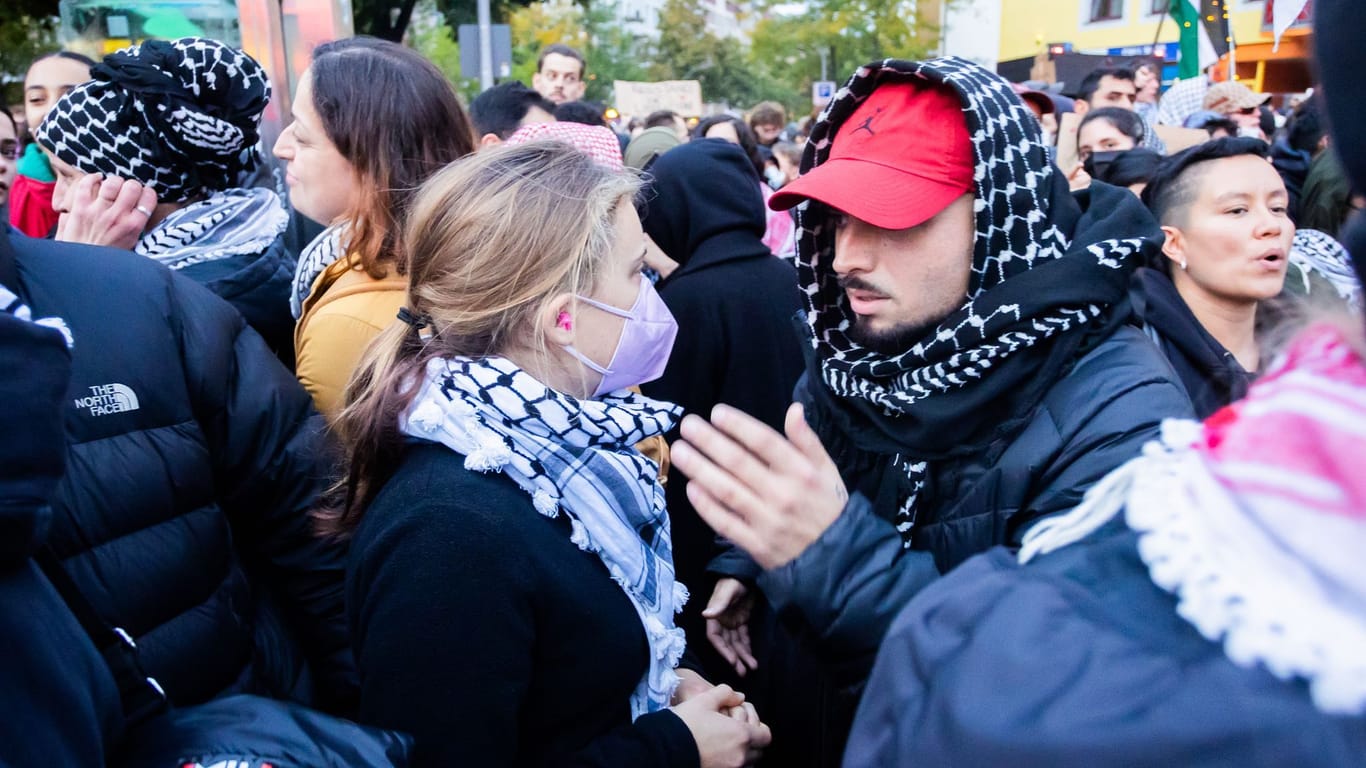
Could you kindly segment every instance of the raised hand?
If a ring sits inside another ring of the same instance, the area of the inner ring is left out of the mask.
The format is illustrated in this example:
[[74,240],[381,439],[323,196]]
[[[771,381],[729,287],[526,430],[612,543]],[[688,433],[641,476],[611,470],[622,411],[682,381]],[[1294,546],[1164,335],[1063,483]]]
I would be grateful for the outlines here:
[[57,228],[56,240],[111,246],[131,250],[143,233],[158,201],[155,190],[136,181],[97,174],[86,174],[72,187],[64,204]]
[[698,514],[718,533],[746,551],[765,569],[780,567],[803,553],[839,516],[849,497],[835,465],[805,420],[801,404],[794,404],[788,411],[785,423],[786,438],[756,419],[723,404],[713,410],[711,422],[690,414],[681,424],[681,438],[671,450],[674,463],[690,479],[687,494]]

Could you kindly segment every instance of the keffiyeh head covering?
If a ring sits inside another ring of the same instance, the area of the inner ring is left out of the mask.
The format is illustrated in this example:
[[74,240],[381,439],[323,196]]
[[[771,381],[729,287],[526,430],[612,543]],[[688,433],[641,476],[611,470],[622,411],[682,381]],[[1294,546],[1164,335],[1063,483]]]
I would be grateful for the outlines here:
[[202,38],[184,38],[173,41],[150,40],[110,55],[90,70],[92,79],[60,99],[36,131],[37,141],[60,159],[85,173],[100,173],[136,180],[155,189],[161,202],[182,202],[237,186],[239,175],[255,167],[260,119],[272,93],[265,71],[252,57],[216,41]]
[[620,143],[613,132],[606,127],[567,122],[535,123],[521,127],[505,141],[508,145],[515,145],[541,140],[559,141],[568,144],[588,156],[599,164],[618,171],[624,169]]
[[1299,228],[1295,233],[1289,257],[1291,264],[1299,269],[1300,275],[1292,274],[1289,279],[1299,280],[1304,293],[1310,293],[1311,273],[1320,277],[1331,285],[1338,295],[1352,308],[1359,308],[1361,303],[1361,290],[1349,255],[1341,243],[1326,233],[1315,229]]
[[975,453],[1019,430],[1052,384],[1067,374],[1077,359],[1128,317],[1127,289],[1130,273],[1163,239],[1158,225],[1131,194],[1101,184],[1091,191],[1085,213],[1069,192],[1067,181],[1050,161],[1037,121],[1004,79],[966,60],[950,57],[922,63],[888,60],[861,67],[831,101],[814,126],[802,162],[803,174],[825,161],[841,126],[880,84],[917,79],[948,86],[960,97],[974,158],[975,237],[968,294],[963,305],[904,351],[889,355],[864,347],[850,337],[856,319],[833,267],[835,231],[831,208],[811,199],[797,208],[799,281],[805,296],[822,387],[814,386],[807,414],[832,452],[864,454],[840,462],[847,467],[888,459],[904,473],[897,524],[908,544],[927,461]]
[[1280,679],[1304,678],[1314,703],[1323,713],[1360,717],[1366,706],[1366,571],[1359,562],[1366,545],[1366,479],[1357,466],[1366,445],[1366,365],[1343,331],[1327,324],[1310,327],[1250,390],[1247,397],[1219,411],[1201,423],[1179,420],[1164,421],[1161,439],[1145,445],[1143,453],[1095,484],[1075,511],[1040,521],[1027,532],[1018,556],[1022,563],[1084,539],[1121,513],[1127,526],[1140,534],[1137,548],[1154,584],[1178,597],[1177,613],[1208,640],[1221,643],[1229,660],[1242,667],[1261,665]]

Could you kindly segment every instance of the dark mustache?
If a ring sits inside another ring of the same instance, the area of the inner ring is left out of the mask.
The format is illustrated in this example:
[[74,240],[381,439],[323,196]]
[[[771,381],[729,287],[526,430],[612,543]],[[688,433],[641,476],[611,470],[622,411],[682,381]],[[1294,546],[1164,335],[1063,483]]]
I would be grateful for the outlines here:
[[863,291],[876,294],[881,297],[885,297],[888,295],[877,287],[857,276],[849,275],[851,276],[843,276],[838,278],[838,283],[841,289]]

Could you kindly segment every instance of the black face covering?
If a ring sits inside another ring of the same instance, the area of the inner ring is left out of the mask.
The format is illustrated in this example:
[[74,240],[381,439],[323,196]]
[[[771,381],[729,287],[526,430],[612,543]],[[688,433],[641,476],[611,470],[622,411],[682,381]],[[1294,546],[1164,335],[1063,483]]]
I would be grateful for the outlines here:
[[1121,150],[1093,152],[1083,162],[1083,167],[1086,173],[1094,179],[1104,180],[1109,166],[1124,152]]

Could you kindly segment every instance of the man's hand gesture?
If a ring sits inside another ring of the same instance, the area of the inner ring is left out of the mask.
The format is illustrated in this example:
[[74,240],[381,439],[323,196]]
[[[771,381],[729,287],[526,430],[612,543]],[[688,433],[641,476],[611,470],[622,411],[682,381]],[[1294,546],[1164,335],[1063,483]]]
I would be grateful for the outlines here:
[[836,467],[805,420],[802,405],[793,404],[786,415],[785,437],[761,422],[733,408],[719,404],[713,411],[710,423],[694,414],[683,419],[680,439],[670,452],[676,465],[690,480],[686,494],[701,517],[718,533],[746,551],[765,569],[777,568],[798,557],[837,519],[849,497]]

